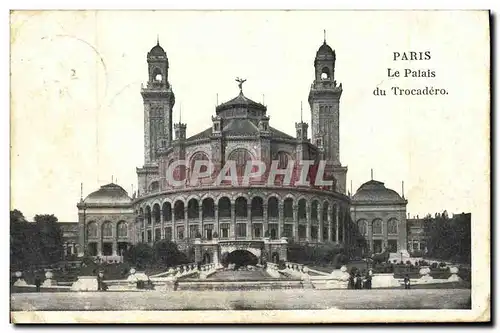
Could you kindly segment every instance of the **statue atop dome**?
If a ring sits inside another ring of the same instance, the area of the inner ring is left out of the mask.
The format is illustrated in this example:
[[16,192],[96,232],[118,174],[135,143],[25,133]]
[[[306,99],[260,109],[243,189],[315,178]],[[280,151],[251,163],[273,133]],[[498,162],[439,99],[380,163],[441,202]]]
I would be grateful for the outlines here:
[[242,86],[245,81],[246,83],[246,79],[242,79],[238,77],[234,80],[237,82],[238,82],[239,90],[240,88],[240,93],[242,93]]

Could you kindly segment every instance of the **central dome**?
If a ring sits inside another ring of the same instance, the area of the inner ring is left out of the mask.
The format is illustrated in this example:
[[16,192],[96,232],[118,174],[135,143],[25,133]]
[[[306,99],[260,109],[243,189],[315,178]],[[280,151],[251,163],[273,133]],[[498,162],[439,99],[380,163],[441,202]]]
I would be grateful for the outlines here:
[[240,92],[238,96],[234,98],[227,102],[221,104],[216,107],[216,112],[218,113],[225,110],[239,108],[253,108],[265,111],[268,109],[263,105],[250,99],[245,96],[244,96],[242,92]]

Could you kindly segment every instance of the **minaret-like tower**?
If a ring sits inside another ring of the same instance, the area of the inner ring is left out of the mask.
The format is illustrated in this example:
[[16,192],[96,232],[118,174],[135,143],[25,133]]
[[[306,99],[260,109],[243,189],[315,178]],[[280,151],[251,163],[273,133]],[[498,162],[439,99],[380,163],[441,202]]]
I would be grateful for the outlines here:
[[169,65],[166,53],[157,40],[157,43],[147,55],[148,71],[148,78],[147,87],[141,89],[141,94],[143,98],[144,108],[144,161],[145,165],[156,164],[158,159],[157,152],[157,148],[165,148],[171,145],[172,139],[172,110],[175,103],[175,97],[171,86],[168,81],[168,71]]
[[334,176],[335,191],[345,194],[347,167],[342,166],[340,161],[339,126],[339,104],[342,91],[342,84],[337,85],[335,78],[335,66],[336,56],[335,52],[326,42],[326,35],[325,40],[318,50],[314,61],[315,75],[315,79],[311,87],[308,100],[311,111],[311,119],[312,143],[318,147],[321,159],[326,160],[327,164],[325,171],[325,179],[329,179]]
[[311,113],[312,144],[324,147],[324,158],[328,161],[337,166],[341,166],[339,152],[339,103],[342,92],[342,85],[337,86],[335,79],[335,63],[336,57],[335,52],[325,41],[318,50],[314,61],[315,75],[315,79],[311,87],[308,100],[310,105]]

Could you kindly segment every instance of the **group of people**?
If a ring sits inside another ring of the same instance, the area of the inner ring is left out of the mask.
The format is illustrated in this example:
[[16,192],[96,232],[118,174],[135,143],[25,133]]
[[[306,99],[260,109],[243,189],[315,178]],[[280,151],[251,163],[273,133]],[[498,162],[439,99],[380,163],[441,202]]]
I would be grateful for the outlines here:
[[362,275],[359,271],[357,272],[351,272],[349,279],[348,285],[348,289],[371,289],[372,287],[372,278],[368,271],[367,273]]

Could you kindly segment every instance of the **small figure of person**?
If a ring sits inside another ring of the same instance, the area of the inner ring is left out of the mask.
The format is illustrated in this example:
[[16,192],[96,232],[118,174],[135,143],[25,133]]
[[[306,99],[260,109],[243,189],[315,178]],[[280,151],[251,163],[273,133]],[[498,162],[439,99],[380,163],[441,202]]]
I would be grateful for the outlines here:
[[42,282],[41,281],[40,273],[38,272],[36,272],[35,275],[35,279],[34,281],[36,289],[36,292],[40,292],[40,287]]
[[361,289],[362,281],[360,273],[359,272],[356,274],[355,285],[355,289]]
[[365,280],[366,278],[365,287],[367,289],[371,289],[371,285],[372,281],[371,283],[372,278],[370,274],[369,273],[368,271],[366,274]]
[[354,280],[354,275],[351,271],[351,274],[349,276],[348,285],[348,289],[354,289],[355,285]]
[[104,284],[103,280],[104,276],[103,272],[98,272],[97,278],[98,286],[98,291],[104,291]]
[[410,289],[410,279],[407,273],[404,278],[404,283],[405,289]]

